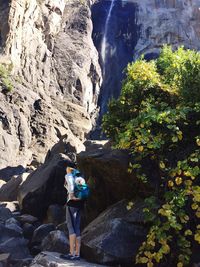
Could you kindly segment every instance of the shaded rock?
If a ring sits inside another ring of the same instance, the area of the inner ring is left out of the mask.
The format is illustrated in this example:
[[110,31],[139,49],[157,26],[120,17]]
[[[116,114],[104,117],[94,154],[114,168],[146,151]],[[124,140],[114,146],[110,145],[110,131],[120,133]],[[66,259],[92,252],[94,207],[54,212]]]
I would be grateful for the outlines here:
[[21,212],[19,211],[16,211],[12,212],[13,217],[17,219],[20,215],[21,217]]
[[[133,58],[133,52],[138,40],[140,28],[140,25],[137,24],[137,4],[133,1],[115,1],[113,7],[112,11],[110,15],[110,19],[111,20],[107,21],[108,11],[110,7],[110,1],[95,1],[95,3],[92,7],[92,18],[94,27],[93,32],[93,37],[94,43],[97,48],[99,52],[100,59],[103,75],[103,83],[100,92],[99,100],[100,110],[100,117],[107,111],[107,106],[108,102],[112,97],[116,98],[119,96],[121,89],[121,82],[125,76],[124,70],[129,62],[131,62]],[[109,23],[107,29],[106,44],[106,48],[104,51],[102,48],[102,44],[105,32],[105,23]]]
[[28,223],[25,223],[23,226],[23,235],[25,239],[31,240],[33,235],[33,233],[35,229],[35,228],[32,224]]
[[36,229],[35,230],[33,234],[32,240],[31,242],[35,244],[36,242],[36,244],[42,242],[42,241],[50,232],[55,230],[55,226],[52,224],[44,224],[40,226]]
[[56,228],[56,230],[59,230],[65,233],[65,234],[68,238],[69,232],[68,231],[67,222],[63,222],[65,223],[59,224]]
[[138,196],[142,191],[141,196],[144,197],[150,192],[150,188],[145,185],[139,181],[133,173],[128,173],[129,163],[131,158],[126,150],[120,150],[102,149],[89,152],[82,152],[77,155],[77,160],[78,166],[81,171],[84,175],[91,189],[91,195],[87,202],[87,205],[85,213],[85,221],[89,222],[98,216],[97,215],[111,205],[122,199],[126,198],[130,199],[134,196]]
[[102,213],[92,222],[85,228],[82,234],[82,251],[83,255],[87,260],[104,264],[121,264],[124,266],[133,266],[133,259],[137,252],[139,247],[144,240],[147,234],[147,230],[144,226],[144,220],[142,214],[142,209],[144,205],[142,201],[135,202],[132,209],[129,212],[126,207],[129,201],[121,201],[110,207]]
[[0,203],[0,207],[4,207],[8,209],[13,213],[14,212],[19,211],[19,205],[18,201],[13,201],[11,202],[2,202]]
[[18,222],[13,216],[11,219],[10,217],[7,221],[6,219],[5,226],[11,224],[15,224],[19,226],[20,226],[19,220]]
[[81,143],[83,142],[77,142],[77,140],[73,140],[73,139],[66,135],[65,135],[60,138],[59,142],[54,145],[48,152],[45,159],[45,162],[50,160],[55,155],[60,153],[65,154],[68,156],[71,161],[75,162],[76,160],[76,154],[80,152],[85,150],[85,146]]
[[36,246],[31,246],[30,251],[32,256],[33,254],[34,256],[40,253],[41,251],[41,246],[39,245],[34,245]]
[[60,258],[60,254],[55,252],[50,252],[46,251],[41,253],[35,257],[30,267],[41,267],[52,266],[52,263],[54,267],[70,267],[74,266],[79,267],[107,267],[104,265],[100,265],[92,263],[86,262],[87,261],[80,259],[82,260],[74,262],[72,261],[68,261]]
[[17,232],[22,235],[23,232],[21,227],[20,227],[19,223],[16,219],[12,218],[11,218],[7,220],[6,220],[5,224],[6,228],[11,229]]
[[[11,167],[7,167],[0,169],[0,179],[5,180],[3,181],[7,182],[12,178],[10,177],[17,176],[18,176],[24,173],[26,169],[22,165],[18,165],[18,166]],[[12,151],[9,151],[10,154],[6,156],[11,157],[12,155]],[[10,145],[12,145],[13,151],[14,153],[14,144],[11,143]],[[8,120],[6,116],[5,115],[4,119]],[[10,123],[8,122],[7,122],[8,124]],[[3,106],[3,103],[2,104]]]
[[28,223],[32,224],[37,222],[38,220],[39,219],[29,214],[22,214],[24,215],[17,216],[17,220],[21,222],[22,223]]
[[14,264],[14,267],[26,267],[30,265],[33,259],[33,257],[27,257],[29,258],[18,259],[12,260],[12,264]]
[[0,243],[2,243],[14,237],[15,238],[21,237],[23,235],[20,232],[14,229],[9,228],[5,226],[2,224],[0,224]]
[[13,201],[17,200],[18,189],[22,181],[22,177],[20,176],[14,176],[4,185],[0,188],[0,201]]
[[68,250],[69,246],[69,242],[64,232],[57,230],[50,232],[44,239],[42,242],[41,247],[43,251],[52,251],[62,253],[66,253]]
[[10,253],[11,257],[12,260],[17,259],[21,259],[29,257],[31,257],[29,251],[27,247],[27,240],[26,240],[23,238],[15,237],[11,237],[13,238],[8,239],[5,241],[0,243],[0,252],[3,253]]
[[66,190],[63,185],[64,183],[64,179],[66,166],[71,166],[72,164],[68,157],[62,154],[57,154],[52,158],[36,170],[35,172],[31,173],[27,179],[22,185],[19,190],[18,199],[23,212],[31,214],[41,219],[46,217],[46,212],[48,208],[51,204],[55,204],[64,205],[66,201]]
[[56,205],[51,205],[48,207],[47,214],[47,222],[50,223],[54,223],[52,224],[57,225],[64,221],[65,221],[65,208],[62,206],[58,205],[54,204]]
[[2,207],[0,207],[0,224],[1,222],[5,222],[5,221],[12,217],[12,213],[11,212],[8,208]]
[[0,267],[8,267],[10,263],[10,254],[8,253],[2,253],[4,254],[0,254]]

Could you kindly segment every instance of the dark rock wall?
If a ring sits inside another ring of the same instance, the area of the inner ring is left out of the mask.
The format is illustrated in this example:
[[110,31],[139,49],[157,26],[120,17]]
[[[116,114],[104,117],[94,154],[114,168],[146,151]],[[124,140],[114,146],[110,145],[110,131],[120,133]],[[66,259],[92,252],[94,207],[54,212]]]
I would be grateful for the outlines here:
[[118,97],[120,93],[124,73],[122,73],[128,62],[133,61],[143,54],[147,60],[158,57],[161,47],[165,44],[170,44],[175,48],[183,44],[187,48],[200,50],[200,14],[199,10],[200,4],[200,0],[187,1],[179,0],[175,1],[169,0],[164,1],[144,0],[114,0],[108,27],[107,52],[105,66],[102,61],[101,51],[103,36],[105,32],[105,25],[106,19],[109,13],[110,6],[112,5],[112,0],[95,0],[92,8],[92,18],[94,27],[93,32],[93,39],[96,47],[99,52],[102,71],[104,75],[99,99],[100,113],[100,117],[106,112],[109,99]]
[[105,65],[102,61],[101,49],[102,41],[105,30],[105,24],[111,3],[111,1],[99,1],[92,6],[93,33],[93,37],[94,43],[100,55],[100,61],[103,74],[104,72],[103,83],[101,89],[99,100],[100,111],[100,115],[104,114],[107,109],[107,105],[108,101],[111,97],[115,98],[119,96],[121,88],[121,82],[124,77],[123,71],[129,62],[133,60],[134,47],[136,46],[138,40],[139,28],[137,24],[137,20],[136,16],[138,7],[136,3],[127,3],[125,6],[122,1],[115,1],[114,6],[112,10],[110,19],[108,27],[108,33],[107,40],[108,46],[106,54]]

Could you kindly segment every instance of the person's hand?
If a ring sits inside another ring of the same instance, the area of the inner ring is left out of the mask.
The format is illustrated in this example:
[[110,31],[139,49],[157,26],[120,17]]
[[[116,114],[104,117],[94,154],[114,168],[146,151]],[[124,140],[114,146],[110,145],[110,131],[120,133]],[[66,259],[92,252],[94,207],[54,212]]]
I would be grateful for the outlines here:
[[74,193],[70,193],[70,200],[74,200],[77,201],[81,199],[75,197]]
[[73,200],[78,201],[82,199],[79,198],[73,197]]

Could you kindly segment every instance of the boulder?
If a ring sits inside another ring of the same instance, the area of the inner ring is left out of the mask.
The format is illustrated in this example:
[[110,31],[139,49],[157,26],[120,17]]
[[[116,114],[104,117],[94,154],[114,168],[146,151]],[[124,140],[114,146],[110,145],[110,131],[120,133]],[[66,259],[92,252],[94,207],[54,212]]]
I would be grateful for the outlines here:
[[14,176],[5,184],[0,188],[0,201],[13,201],[17,200],[18,189],[22,181],[22,177],[20,176]]
[[29,223],[25,223],[23,226],[23,234],[24,238],[29,239],[27,240],[31,240],[33,235],[34,229],[35,231],[35,227],[31,224]]
[[65,210],[62,206],[55,204],[54,205],[50,205],[48,208],[47,213],[47,222],[50,223],[54,223],[52,224],[57,225],[63,222],[64,220],[65,222]]
[[15,219],[13,218],[9,218],[11,219],[6,220],[5,224],[6,228],[11,229],[17,232],[22,235],[23,231],[21,227],[20,226],[19,222]]
[[33,244],[37,244],[42,242],[42,241],[50,232],[55,230],[55,226],[52,224],[44,224],[40,226],[36,229],[35,230],[33,234],[32,241]]
[[10,218],[12,217],[12,215],[11,211],[7,208],[0,206],[0,223],[3,222],[4,222]]
[[46,266],[59,267],[66,267],[70,266],[83,267],[106,267],[104,264],[104,266],[87,262],[84,260],[82,260],[74,262],[65,260],[60,258],[60,254],[55,252],[54,252],[44,251],[46,252],[42,252],[38,255],[37,255],[29,266],[32,267],[42,267]]
[[12,224],[16,224],[16,225],[20,226],[20,222],[18,221],[13,217],[9,218],[7,221],[6,219],[5,226]]
[[133,266],[133,259],[137,252],[139,247],[146,237],[147,231],[144,225],[144,220],[142,212],[144,205],[143,201],[139,200],[135,202],[131,210],[127,210],[128,201],[124,200],[115,204],[102,213],[93,221],[85,228],[82,234],[82,251],[84,258],[90,261],[95,262],[102,264],[109,264],[113,265],[121,264],[123,266]]
[[86,220],[85,218],[86,223],[91,221],[99,215],[99,213],[106,209],[109,206],[125,198],[131,199],[135,196],[137,196],[142,192],[141,196],[145,198],[145,194],[147,195],[150,190],[147,186],[137,179],[134,173],[130,173],[128,172],[130,157],[127,151],[123,150],[100,149],[94,151],[82,152],[77,155],[77,163],[79,168],[84,175],[91,189],[91,195],[87,202],[87,206],[85,214]]
[[46,212],[48,208],[51,204],[55,204],[64,205],[66,201],[66,190],[63,185],[64,183],[64,179],[66,166],[71,166],[72,164],[68,157],[62,154],[56,154],[35,171],[29,175],[25,182],[22,185],[19,190],[18,198],[19,202],[21,208],[24,213],[28,213],[41,219],[46,218]]
[[[24,173],[27,170],[21,165],[17,165],[19,166],[11,167],[10,166],[0,169],[0,179],[6,182],[7,182],[14,176],[18,176]],[[7,151],[7,153],[10,152],[11,154],[11,151]],[[12,155],[8,155],[8,157],[10,156]],[[3,103],[2,104],[3,106]]]
[[22,235],[18,230],[9,228],[2,224],[0,224],[0,244],[12,238],[17,238],[22,237]]
[[68,231],[67,222],[63,222],[65,223],[59,224],[56,228],[56,230],[59,230],[65,233],[65,234],[68,238],[69,232]]
[[64,232],[57,230],[50,232],[43,240],[41,246],[42,250],[45,251],[52,251],[62,253],[67,253],[67,252],[69,249],[69,242]]
[[10,254],[8,253],[2,253],[4,254],[0,254],[0,267],[8,267],[10,264]]
[[65,135],[60,138],[59,142],[54,145],[48,152],[46,156],[45,161],[47,161],[51,159],[54,155],[61,153],[66,154],[70,159],[70,160],[75,162],[76,160],[76,154],[81,152],[85,150],[85,147],[83,143],[78,140],[75,139],[75,140],[66,135]]
[[38,218],[35,217],[29,214],[22,214],[24,215],[20,215],[16,217],[18,221],[22,223],[22,224],[27,223],[33,224],[37,222],[38,222]]
[[27,247],[27,243],[29,243],[24,238],[18,237],[14,237],[10,238],[5,241],[0,243],[0,253],[8,253],[11,255],[11,259],[13,260],[22,259],[26,258],[31,257],[29,251]]

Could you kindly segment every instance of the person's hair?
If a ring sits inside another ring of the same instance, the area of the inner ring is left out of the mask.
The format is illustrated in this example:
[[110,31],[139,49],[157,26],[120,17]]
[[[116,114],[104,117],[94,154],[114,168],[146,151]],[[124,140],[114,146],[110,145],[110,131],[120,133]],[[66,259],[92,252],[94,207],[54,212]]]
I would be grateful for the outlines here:
[[67,166],[66,170],[69,174],[69,172],[72,173],[73,169],[74,168],[68,167]]

